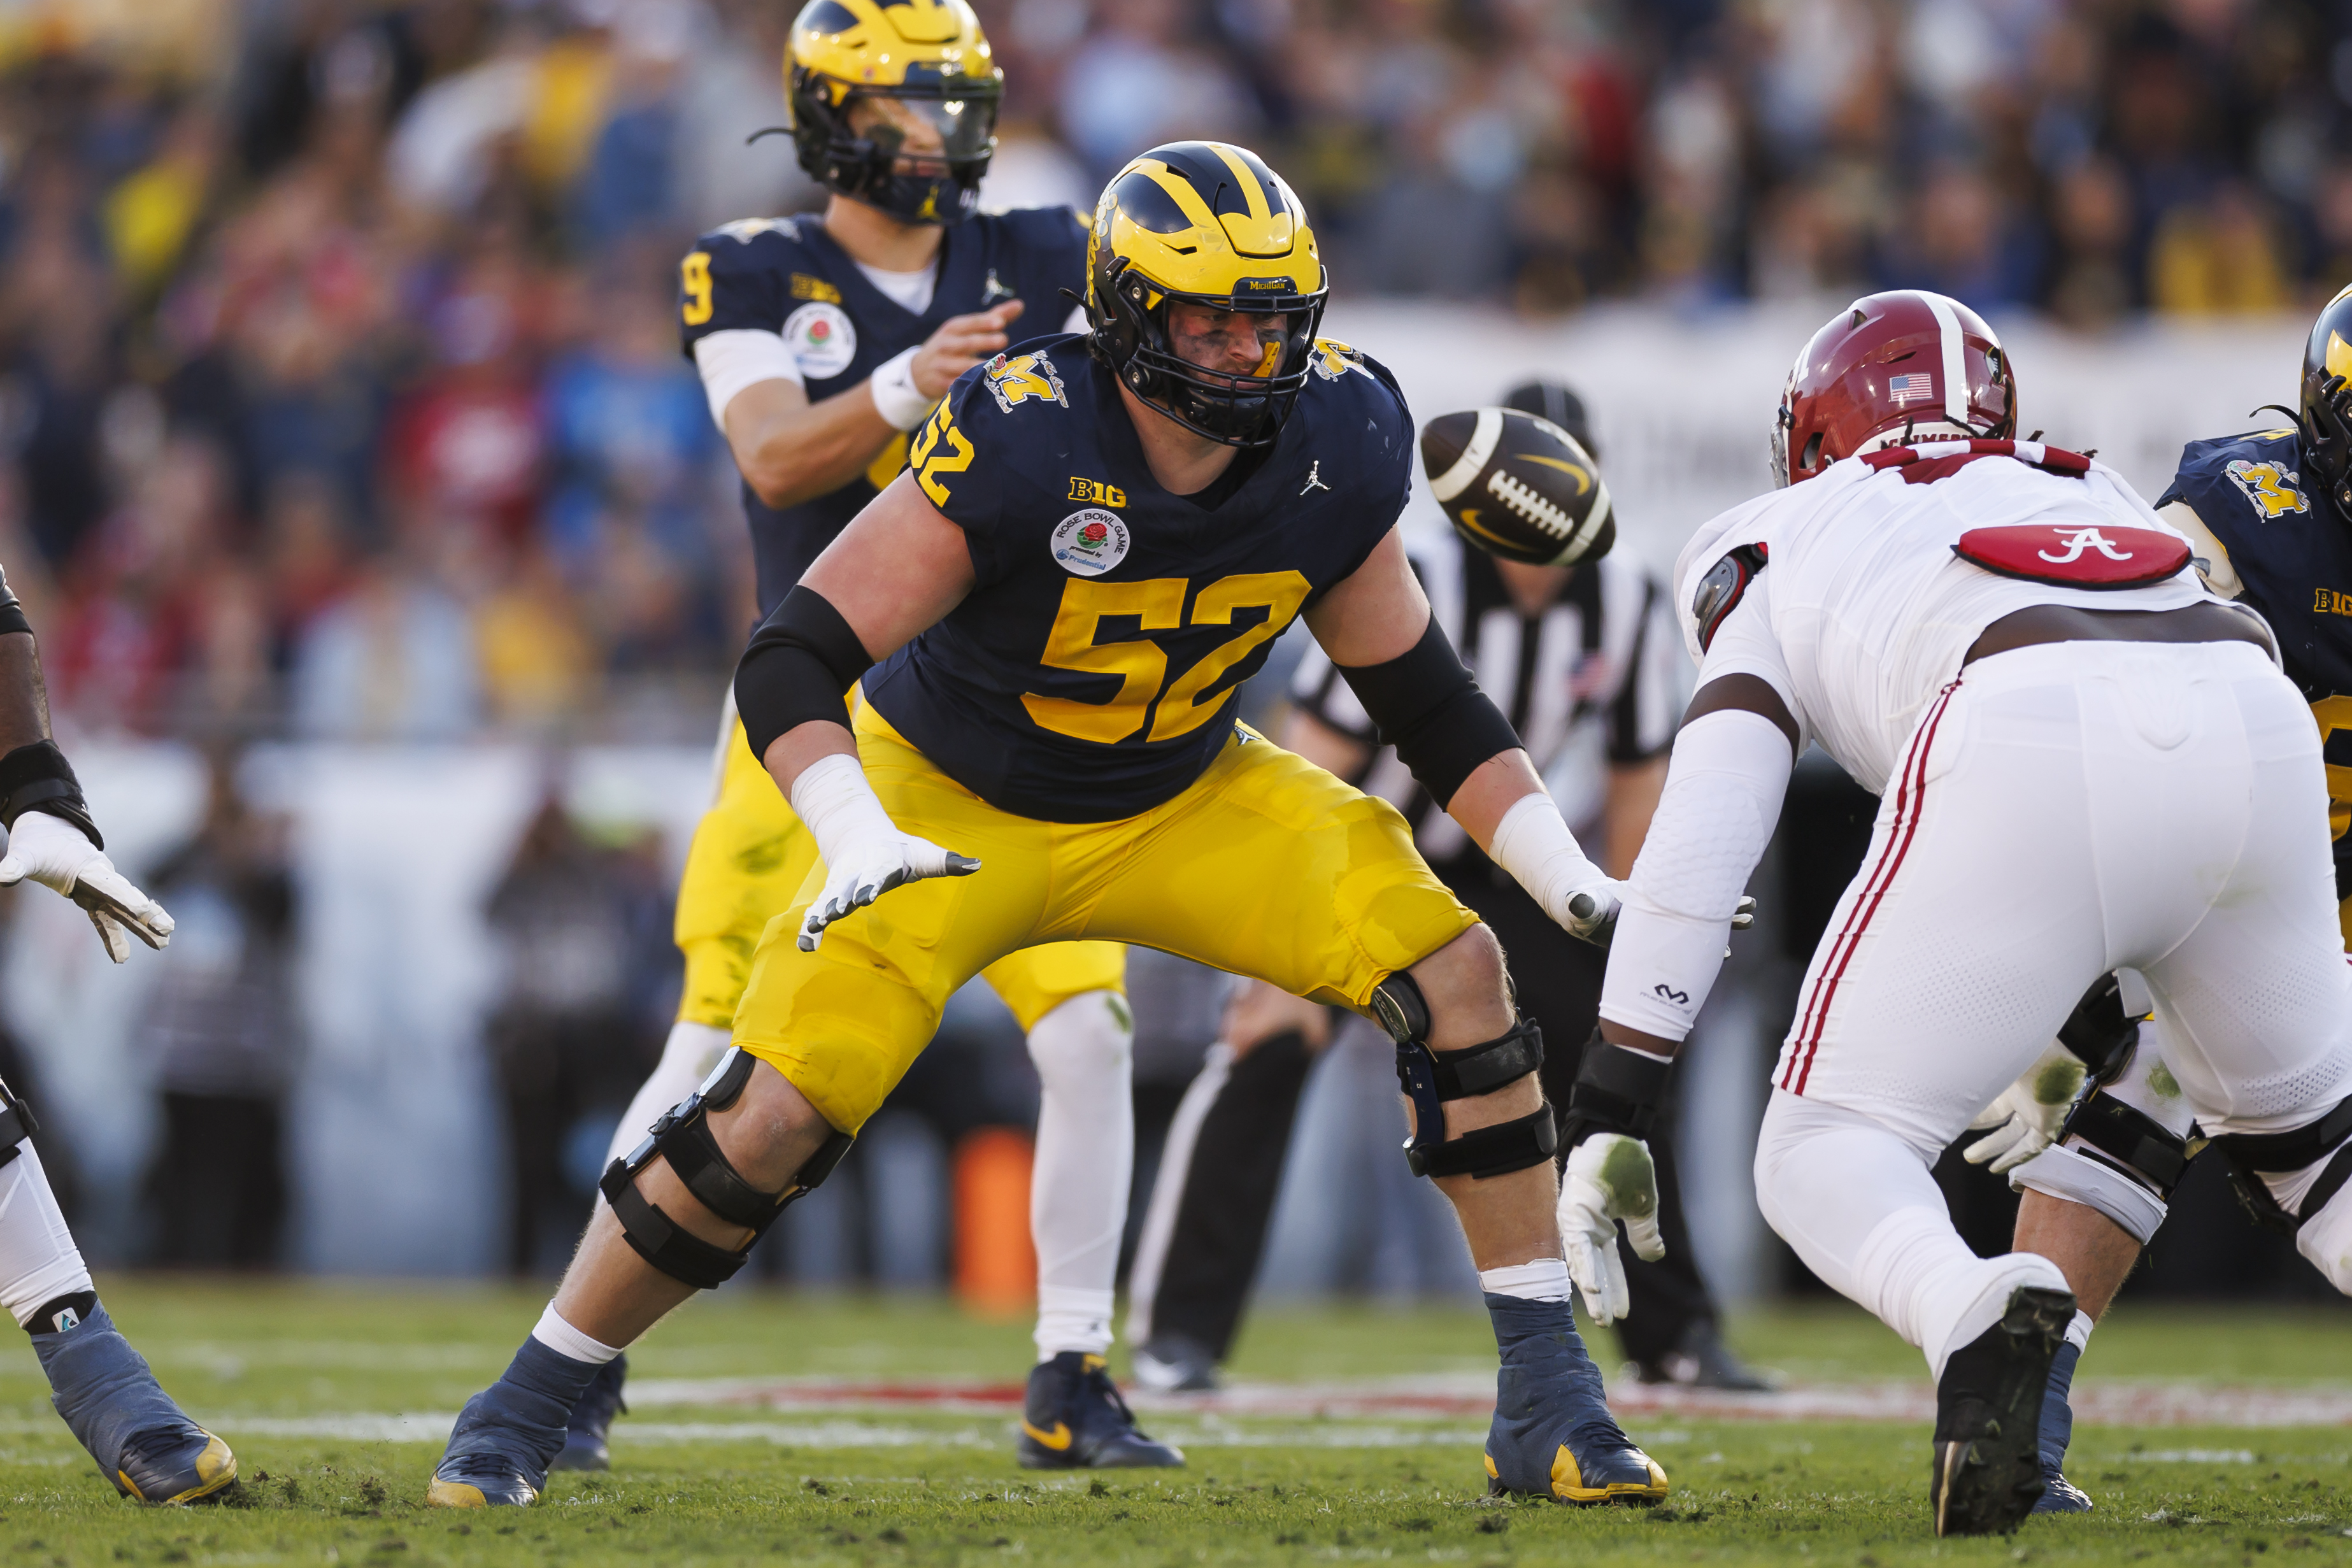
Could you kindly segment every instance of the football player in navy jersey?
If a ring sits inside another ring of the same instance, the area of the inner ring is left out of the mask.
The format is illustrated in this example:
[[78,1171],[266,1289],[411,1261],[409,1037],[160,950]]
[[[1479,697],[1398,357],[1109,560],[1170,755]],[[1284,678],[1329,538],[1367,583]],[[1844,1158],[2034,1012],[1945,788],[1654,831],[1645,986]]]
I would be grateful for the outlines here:
[[[682,337],[740,470],[763,616],[904,463],[908,435],[960,374],[1006,342],[1032,303],[1043,315],[1084,286],[1086,226],[1069,208],[978,214],[976,190],[989,160],[1002,75],[965,0],[812,0],[794,21],[784,68],[800,163],[832,192],[823,216],[743,220],[705,235],[681,264]],[[1181,1455],[1139,1434],[1104,1372],[1132,1156],[1131,1022],[1123,995],[1124,949],[1114,942],[1056,943],[1009,954],[984,975],[1024,1029],[1042,1088],[1032,1200],[1041,1294],[1033,1382],[1051,1386],[1081,1439],[1022,1456],[1040,1467],[1174,1466]],[[678,893],[675,936],[687,960],[679,1013],[662,1058],[615,1131],[612,1160],[626,1157],[658,1114],[685,1099],[722,1051],[762,928],[790,902],[817,850],[743,741],[730,704],[723,718],[714,800],[697,829]],[[558,1468],[603,1469],[609,1464],[606,1435],[622,1401],[626,1362],[615,1357],[573,1411],[572,1436]]]
[[[908,464],[762,624],[736,678],[748,740],[818,844],[823,862],[761,939],[726,1059],[623,1168],[541,1324],[506,1373],[462,1413],[429,1494],[446,1504],[529,1503],[598,1363],[730,1268],[782,1205],[823,1179],[928,1039],[950,993],[991,963],[1042,941],[1136,942],[1378,1016],[1394,1038],[1414,1129],[1407,1158],[1454,1201],[1484,1285],[1503,1363],[1485,1463],[1494,1489],[1584,1502],[1654,1500],[1667,1479],[1613,1421],[1573,1321],[1551,1161],[1558,1128],[1538,1086],[1541,1036],[1512,1008],[1499,943],[1423,863],[1398,813],[1235,722],[1235,689],[1300,616],[1434,798],[1566,928],[1600,940],[1617,911],[1615,887],[1579,848],[1507,723],[1455,657],[1410,569],[1395,523],[1406,501],[1415,431],[1392,379],[1370,358],[1316,336],[1328,285],[1297,198],[1254,153],[1223,143],[1178,142],[1140,156],[1116,175],[1097,208],[1088,269],[1089,332],[1035,341],[965,374],[910,445]],[[1024,1436],[1048,1449],[1076,1438],[1033,1385]],[[1627,1104],[1641,1089],[1627,1080],[1580,1082],[1570,1113]]]
[[[2326,752],[2338,921],[2352,947],[2352,761],[2337,734],[2352,730],[2352,288],[2346,288],[2321,310],[2307,339],[2293,424],[2189,443],[2157,513],[2188,537],[2206,586],[2259,612],[2273,628],[2284,669],[2310,705]],[[2147,1005],[2109,986],[2101,1020],[2088,997],[2074,1025],[2118,1041],[2114,1079],[2091,1089],[2045,1148],[2011,1175],[2022,1191],[2015,1244],[2060,1263],[2081,1309],[2053,1371],[2040,1433],[2046,1487],[2036,1511],[2088,1511],[2093,1501],[2062,1474],[2072,1427],[2070,1383],[2089,1334],[2166,1215],[2169,1196],[2193,1154],[2194,1118],[2161,1054],[2162,1017],[2142,1026]],[[2330,1192],[2352,1173],[2352,1148],[2341,1147],[2348,1129],[2331,1125],[2294,1135],[2308,1145],[2248,1152],[2242,1138],[2225,1142],[2233,1184],[2252,1213],[2288,1235],[2299,1230],[2253,1172],[2298,1168],[2336,1152],[2322,1179]],[[2309,1215],[2324,1203],[2325,1193],[2301,1205]]]

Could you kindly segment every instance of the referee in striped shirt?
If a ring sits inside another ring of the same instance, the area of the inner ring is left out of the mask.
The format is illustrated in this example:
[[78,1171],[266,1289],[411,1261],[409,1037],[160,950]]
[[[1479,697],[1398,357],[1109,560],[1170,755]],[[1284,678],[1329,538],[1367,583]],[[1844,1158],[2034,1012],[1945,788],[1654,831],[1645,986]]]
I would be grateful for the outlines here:
[[[1570,825],[1614,878],[1627,876],[1660,796],[1680,702],[1681,638],[1663,586],[1637,563],[1613,556],[1571,567],[1532,567],[1467,548],[1450,530],[1412,553],[1436,616],[1496,706],[1506,712]],[[1255,1277],[1308,1066],[1337,1029],[1378,1027],[1256,984],[1240,993],[1226,1020],[1226,1052],[1214,1053],[1172,1128],[1130,1279],[1136,1373],[1148,1386],[1213,1387]],[[1310,649],[1296,673],[1284,746],[1399,805],[1427,863],[1499,938],[1508,956],[1521,1009],[1538,1020],[1547,1047],[1542,1079],[1549,1102],[1563,1106],[1598,1012],[1606,953],[1570,937],[1442,811],[1388,747],[1327,658]],[[1694,1265],[1669,1136],[1649,1139],[1658,1167],[1665,1259],[1626,1258],[1633,1311],[1617,1328],[1643,1380],[1743,1390],[1764,1387],[1721,1343],[1716,1309]],[[1549,419],[1594,450],[1581,401],[1565,386],[1538,381],[1513,390],[1506,405]]]

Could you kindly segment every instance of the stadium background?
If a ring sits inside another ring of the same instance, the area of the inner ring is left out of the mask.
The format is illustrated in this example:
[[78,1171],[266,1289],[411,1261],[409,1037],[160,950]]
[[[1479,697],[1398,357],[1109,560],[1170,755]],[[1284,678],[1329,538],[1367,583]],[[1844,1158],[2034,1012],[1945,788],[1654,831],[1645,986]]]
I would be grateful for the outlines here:
[[[29,1079],[87,1250],[104,1262],[450,1275],[558,1264],[614,1114],[656,1049],[675,990],[667,898],[708,784],[711,720],[750,607],[734,474],[674,339],[672,268],[696,230],[728,218],[815,206],[782,139],[743,142],[780,120],[781,0],[12,0],[0,4],[0,557],[38,629],[59,730],[124,868],[155,885],[184,922],[171,952],[110,971],[72,910],[46,897],[0,898],[0,1070]],[[1010,81],[991,205],[1080,202],[1132,151],[1184,133],[1248,141],[1296,182],[1316,219],[1338,290],[1328,329],[1391,363],[1424,417],[1542,373],[1586,394],[1632,549],[1662,567],[1692,525],[1763,484],[1766,419],[1791,350],[1829,310],[1869,287],[1930,285],[1984,310],[2021,360],[2025,425],[2115,460],[2152,497],[2188,437],[2248,426],[2255,405],[2290,398],[2304,321],[2352,272],[2352,15],[2288,0],[978,0]],[[973,998],[855,1159],[859,1173],[788,1215],[762,1265],[798,1281],[939,1285],[984,1218],[985,1152],[1034,1113],[1034,1087],[1008,1020]],[[1869,806],[1826,767],[1808,769],[1762,882],[1767,921],[1706,1018],[1684,1090],[1694,1224],[1710,1276],[1735,1300],[1807,1286],[1756,1215],[1746,1172],[1764,1079],[1811,937],[1859,848]],[[2317,1279],[2245,1227],[2204,1170],[2135,1290],[2317,1293]],[[1272,1288],[1412,1289],[1433,1277],[1318,1245],[1315,1162],[1300,1159],[1276,1227]],[[1394,1158],[1382,1108],[1323,1095],[1299,1148]],[[1145,1060],[1146,1121],[1173,1100],[1198,1024]],[[1997,1184],[1952,1187],[1982,1243],[2005,1234]],[[238,1183],[234,1224],[184,1204],[204,1179]]]

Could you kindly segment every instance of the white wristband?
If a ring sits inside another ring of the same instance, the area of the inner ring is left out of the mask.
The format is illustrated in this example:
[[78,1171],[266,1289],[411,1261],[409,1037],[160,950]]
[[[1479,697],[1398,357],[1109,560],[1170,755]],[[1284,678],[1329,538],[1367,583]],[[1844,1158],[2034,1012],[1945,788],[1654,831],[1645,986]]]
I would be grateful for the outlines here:
[[1606,879],[1604,871],[1585,855],[1549,795],[1538,790],[1520,798],[1506,812],[1494,835],[1489,858],[1509,873],[1555,921],[1565,919],[1568,901],[1574,892]]
[[810,831],[829,869],[838,861],[840,846],[856,836],[869,834],[895,837],[898,833],[866,777],[858,757],[834,752],[803,768],[793,782],[789,797],[793,813]]
[[910,431],[924,421],[938,400],[922,394],[915,384],[912,364],[920,346],[903,352],[878,367],[868,380],[868,389],[877,411],[887,423],[902,431]]

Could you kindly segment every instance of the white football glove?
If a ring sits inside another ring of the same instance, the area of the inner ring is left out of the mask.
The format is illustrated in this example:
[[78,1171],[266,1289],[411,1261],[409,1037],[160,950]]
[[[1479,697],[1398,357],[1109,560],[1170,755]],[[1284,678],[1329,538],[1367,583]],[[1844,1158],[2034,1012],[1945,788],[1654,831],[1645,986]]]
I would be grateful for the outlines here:
[[1570,1273],[1595,1321],[1603,1326],[1627,1315],[1630,1304],[1627,1279],[1617,1247],[1616,1224],[1621,1220],[1637,1256],[1654,1262],[1666,1255],[1657,1219],[1659,1204],[1654,1163],[1644,1142],[1622,1134],[1594,1131],[1569,1153],[1557,1214]]
[[968,875],[980,869],[981,862],[898,829],[873,792],[856,758],[838,753],[822,758],[799,773],[790,796],[795,812],[815,837],[827,871],[824,885],[803,921],[796,943],[802,952],[816,952],[826,927],[905,883],[934,877]]
[[74,900],[89,916],[113,963],[122,964],[130,956],[126,931],[153,949],[165,948],[175,923],[163,906],[121,875],[107,856],[68,821],[36,809],[20,814],[8,837],[5,856],[0,858],[0,886],[13,886],[27,877]]
[[1963,1152],[1969,1163],[1989,1164],[1993,1173],[2004,1173],[2047,1150],[2057,1137],[2082,1089],[2085,1076],[2084,1065],[2062,1045],[2053,1043],[2031,1068],[1970,1123],[1971,1130],[1991,1129],[1988,1135],[1969,1145]]

